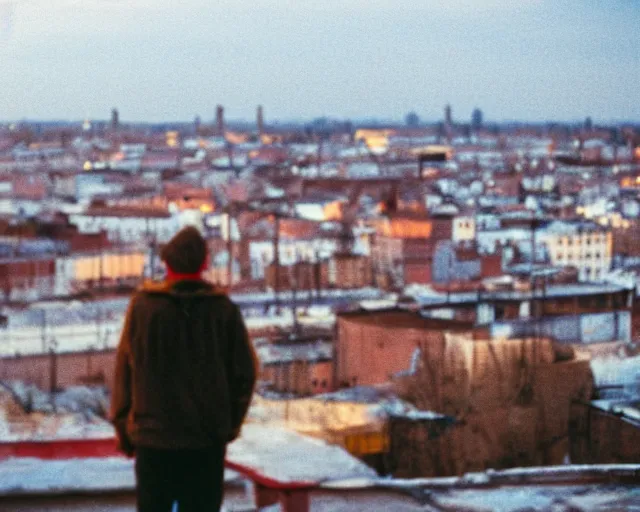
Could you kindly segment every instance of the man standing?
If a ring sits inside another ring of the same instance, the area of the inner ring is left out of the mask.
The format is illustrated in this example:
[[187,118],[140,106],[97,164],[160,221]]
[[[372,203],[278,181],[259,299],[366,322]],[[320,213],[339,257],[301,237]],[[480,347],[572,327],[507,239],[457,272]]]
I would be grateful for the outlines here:
[[161,251],[161,258],[168,269],[165,282],[145,284],[132,296],[117,353],[115,380],[110,416],[116,429],[120,449],[127,455],[136,457],[137,502],[139,512],[169,512],[177,501],[180,511],[215,511],[220,509],[223,492],[224,459],[227,444],[238,436],[250,402],[256,378],[257,360],[239,309],[224,293],[202,279],[200,274],[207,266],[207,245],[197,228],[187,227],[175,235]]

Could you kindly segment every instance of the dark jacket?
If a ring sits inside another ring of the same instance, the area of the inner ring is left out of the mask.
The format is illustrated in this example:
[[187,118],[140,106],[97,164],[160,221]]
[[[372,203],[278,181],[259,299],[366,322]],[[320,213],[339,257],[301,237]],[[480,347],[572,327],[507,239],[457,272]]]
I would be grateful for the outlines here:
[[117,353],[115,379],[111,407],[111,419],[116,429],[121,450],[131,455],[137,446],[171,449],[188,448],[201,448],[232,440],[237,436],[248,409],[257,374],[257,360],[239,309],[224,293],[203,281],[185,280],[165,283],[147,283],[133,295],[129,305]]

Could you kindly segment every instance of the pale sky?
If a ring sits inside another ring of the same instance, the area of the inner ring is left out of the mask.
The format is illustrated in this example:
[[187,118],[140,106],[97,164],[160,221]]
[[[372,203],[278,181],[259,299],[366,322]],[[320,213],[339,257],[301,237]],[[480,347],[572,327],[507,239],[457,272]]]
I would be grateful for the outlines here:
[[307,119],[320,116],[401,119],[412,109],[424,120],[441,120],[444,104],[451,103],[455,120],[468,121],[474,107],[482,108],[486,120],[571,121],[591,116],[595,122],[640,120],[640,0],[108,0],[0,0],[0,120],[37,119],[108,119],[112,107],[118,107],[122,121],[189,121],[199,114],[206,123],[214,117],[216,104],[222,104],[229,119],[254,119],[256,105],[263,104],[266,119]]

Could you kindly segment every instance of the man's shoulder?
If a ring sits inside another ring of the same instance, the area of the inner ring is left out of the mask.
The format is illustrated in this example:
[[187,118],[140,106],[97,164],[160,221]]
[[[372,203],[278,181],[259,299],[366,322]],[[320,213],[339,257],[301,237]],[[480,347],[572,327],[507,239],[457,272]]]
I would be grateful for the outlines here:
[[228,297],[227,289],[204,280],[184,281],[167,281],[146,280],[135,290],[134,295],[140,296],[145,295],[171,295],[189,297],[189,296],[200,297]]
[[197,283],[186,283],[186,286],[181,286],[181,283],[166,281],[160,281],[146,280],[132,293],[131,300],[132,307],[137,309],[141,308],[154,307],[155,304],[164,303],[168,299],[191,300],[205,299],[212,300],[215,304],[216,309],[222,308],[222,310],[232,311],[238,307],[229,296],[226,289],[215,285],[206,281],[202,281]]

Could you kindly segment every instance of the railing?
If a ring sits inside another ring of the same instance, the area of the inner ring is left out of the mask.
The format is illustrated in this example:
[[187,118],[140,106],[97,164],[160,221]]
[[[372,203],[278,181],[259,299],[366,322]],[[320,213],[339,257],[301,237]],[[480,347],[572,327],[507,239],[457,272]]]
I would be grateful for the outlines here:
[[[10,458],[23,458],[27,457],[48,460],[59,460],[81,458],[122,457],[116,448],[116,442],[114,438],[102,438],[98,439],[68,439],[37,441],[22,441],[0,442],[0,461]],[[279,503],[283,512],[309,512],[310,492],[319,486],[317,482],[297,481],[282,481],[262,473],[254,468],[226,460],[225,467],[238,473],[254,483],[254,498],[255,504],[258,508],[273,505]]]

